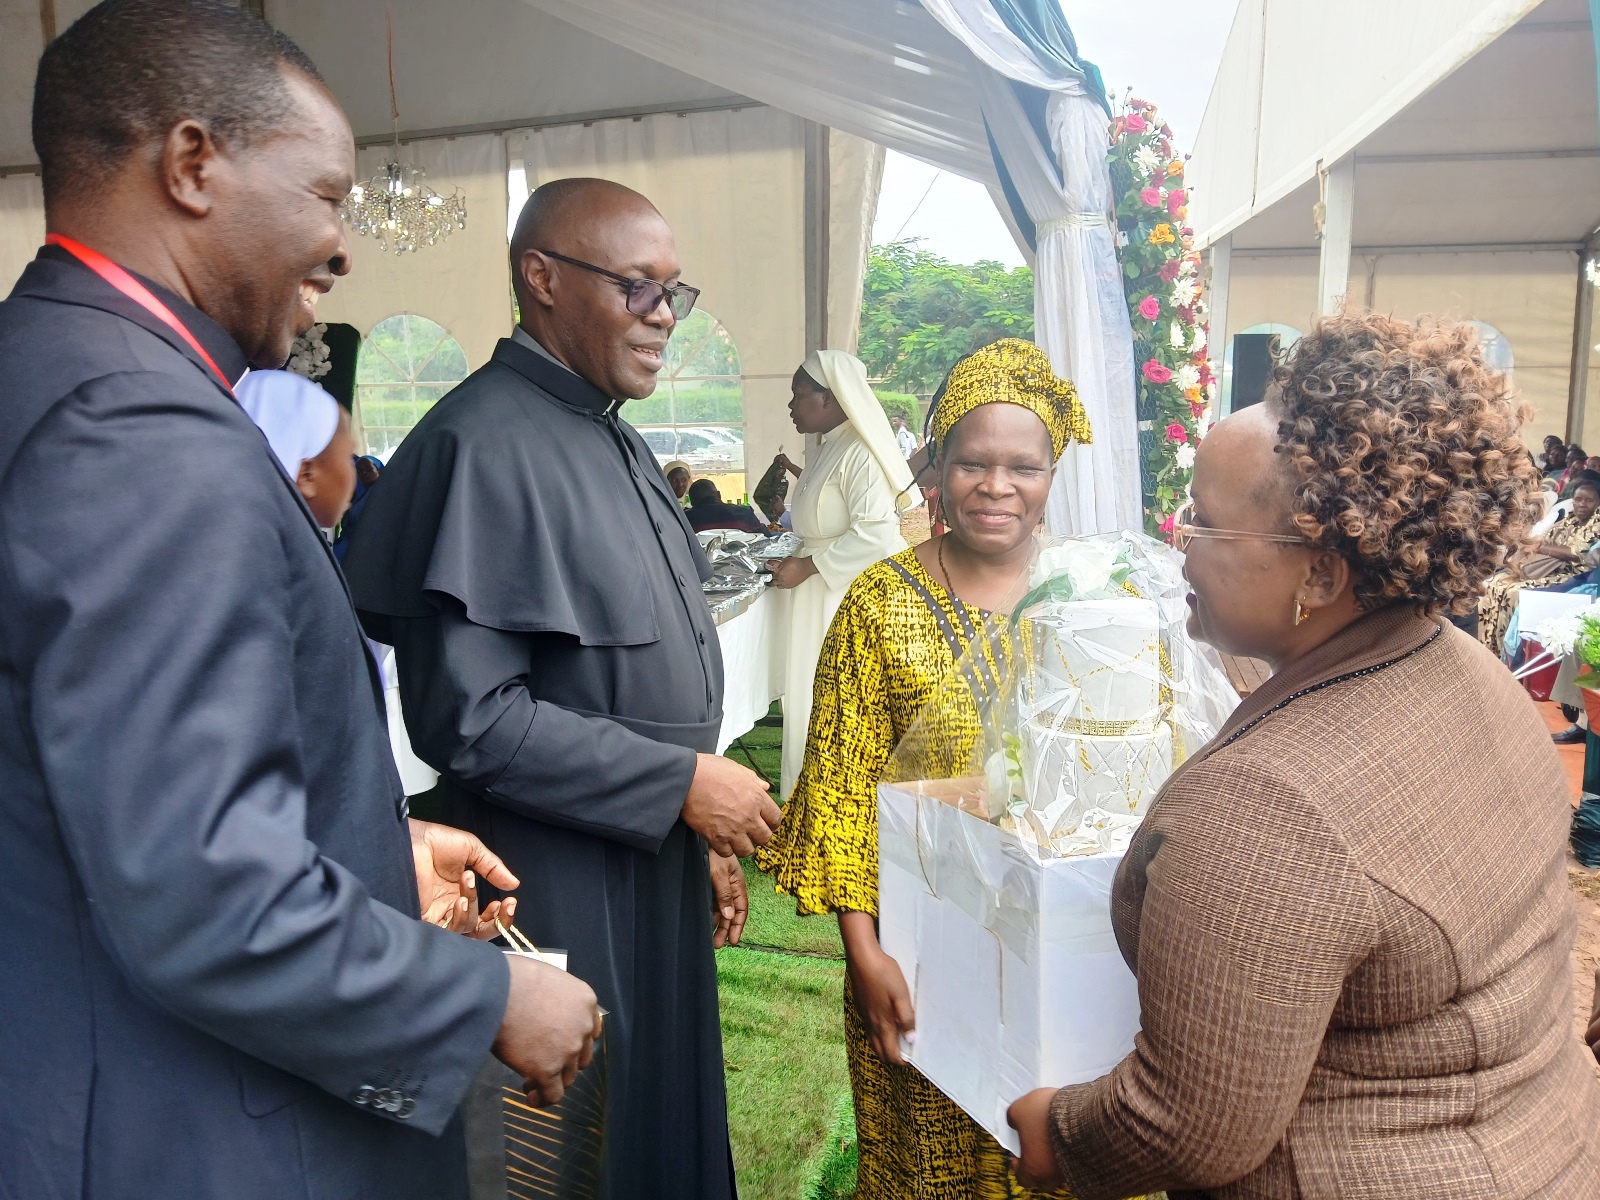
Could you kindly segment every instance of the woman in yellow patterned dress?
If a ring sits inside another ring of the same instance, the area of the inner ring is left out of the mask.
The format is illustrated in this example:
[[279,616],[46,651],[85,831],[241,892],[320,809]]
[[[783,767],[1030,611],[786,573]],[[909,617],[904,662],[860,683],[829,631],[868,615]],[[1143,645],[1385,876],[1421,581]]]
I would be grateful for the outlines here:
[[[800,775],[775,837],[757,859],[804,913],[837,913],[848,962],[844,1012],[859,1148],[858,1195],[879,1200],[960,1200],[1030,1196],[1010,1175],[1006,1151],[901,1056],[900,1037],[914,1038],[914,1015],[903,972],[879,945],[876,928],[878,868],[876,787],[893,750],[990,612],[1019,597],[1056,463],[1069,439],[1089,441],[1089,425],[1072,385],[1054,375],[1044,354],[1030,343],[1007,338],[966,357],[952,369],[931,429],[946,534],[871,566],[850,586],[830,626],[817,667],[809,731]],[[965,729],[951,729],[950,763],[964,763],[977,733],[976,716]]]

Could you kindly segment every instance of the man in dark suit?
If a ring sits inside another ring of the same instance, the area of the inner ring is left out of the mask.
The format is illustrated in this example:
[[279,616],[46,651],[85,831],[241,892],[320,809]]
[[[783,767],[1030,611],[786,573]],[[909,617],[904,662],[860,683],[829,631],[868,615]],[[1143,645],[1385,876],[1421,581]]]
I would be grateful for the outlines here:
[[689,506],[685,513],[694,531],[717,530],[738,530],[755,533],[765,533],[765,527],[749,506],[732,504],[723,501],[715,483],[708,479],[701,479],[691,484],[688,490]]
[[466,1192],[456,1105],[491,1048],[549,1103],[587,1060],[599,1020],[592,990],[571,976],[446,930],[475,926],[472,870],[504,888],[516,880],[470,836],[409,821],[388,747],[381,689],[340,576],[307,508],[230,390],[247,365],[278,366],[312,314],[307,301],[350,267],[340,209],[355,167],[351,129],[305,55],[262,22],[208,0],[118,0],[98,6],[44,52],[32,115],[51,237],[0,313],[0,839],[0,1196],[31,1200],[451,1199]]

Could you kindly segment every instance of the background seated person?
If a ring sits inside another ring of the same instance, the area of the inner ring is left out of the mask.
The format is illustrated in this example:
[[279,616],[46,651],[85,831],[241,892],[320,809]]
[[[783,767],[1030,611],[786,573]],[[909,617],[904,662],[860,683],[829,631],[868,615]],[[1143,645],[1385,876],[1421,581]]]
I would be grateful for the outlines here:
[[1600,476],[1585,473],[1576,480],[1569,513],[1546,531],[1534,554],[1503,569],[1488,581],[1478,605],[1478,637],[1496,655],[1502,654],[1502,641],[1522,588],[1532,582],[1545,589],[1565,583],[1586,572],[1585,557],[1600,537]]
[[665,465],[663,469],[670,487],[681,503],[689,489],[692,478],[692,471],[688,464],[681,460],[673,460]]
[[766,533],[766,526],[749,506],[729,504],[722,501],[717,486],[711,479],[700,479],[692,483],[688,490],[689,506],[685,512],[694,531],[732,529],[755,533]]

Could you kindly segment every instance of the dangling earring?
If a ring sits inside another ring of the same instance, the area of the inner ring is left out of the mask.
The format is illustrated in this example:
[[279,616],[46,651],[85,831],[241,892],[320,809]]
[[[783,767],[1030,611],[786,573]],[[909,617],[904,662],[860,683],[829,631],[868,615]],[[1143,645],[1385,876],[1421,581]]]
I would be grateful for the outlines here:
[[1297,626],[1304,622],[1309,616],[1309,612],[1297,596],[1294,606],[1294,615],[1293,624]]

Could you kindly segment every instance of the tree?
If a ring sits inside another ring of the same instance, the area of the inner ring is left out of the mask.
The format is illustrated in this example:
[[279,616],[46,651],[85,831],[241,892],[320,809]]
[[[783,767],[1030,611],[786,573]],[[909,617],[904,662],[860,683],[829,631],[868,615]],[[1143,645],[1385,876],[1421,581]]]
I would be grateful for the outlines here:
[[865,278],[858,352],[871,376],[882,379],[885,387],[915,393],[932,393],[953,364],[965,354],[1004,337],[1033,338],[1033,272],[1025,266],[1009,270],[994,260],[968,265],[955,264],[920,247],[918,238],[871,248]]

